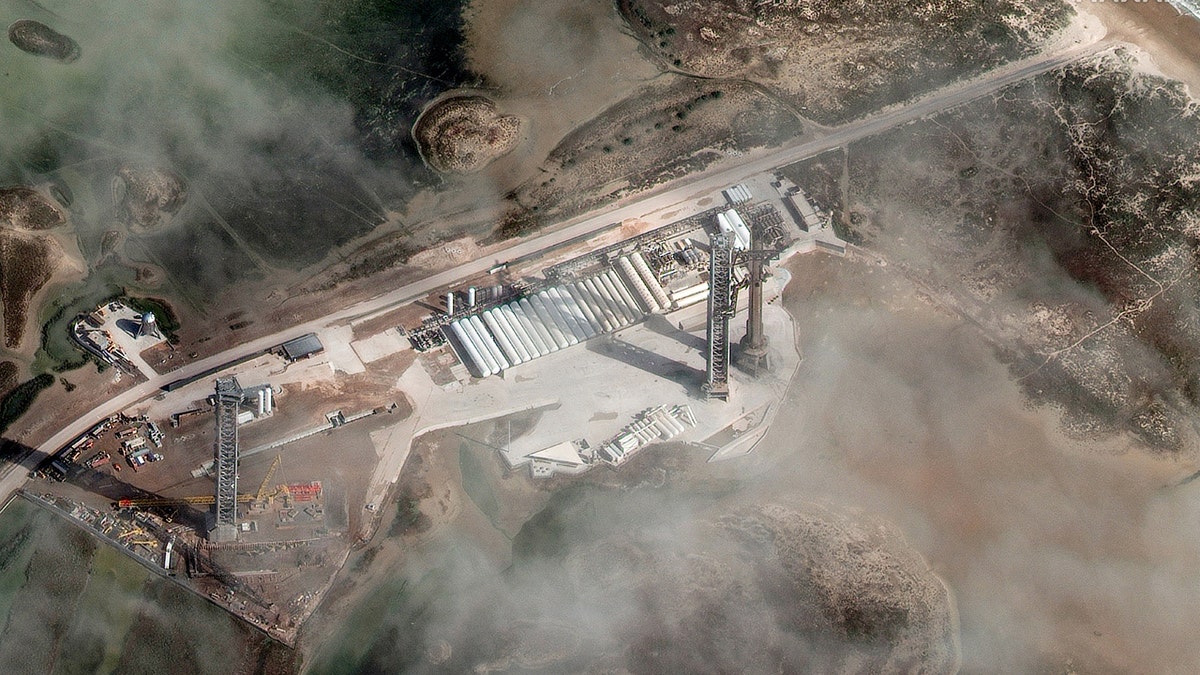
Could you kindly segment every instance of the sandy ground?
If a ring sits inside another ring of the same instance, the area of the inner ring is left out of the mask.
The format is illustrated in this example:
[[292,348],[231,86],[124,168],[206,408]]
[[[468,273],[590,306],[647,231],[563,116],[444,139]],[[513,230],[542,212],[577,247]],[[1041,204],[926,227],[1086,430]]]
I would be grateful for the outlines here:
[[473,3],[467,13],[469,30],[467,54],[471,66],[497,85],[504,110],[530,120],[528,137],[522,146],[487,169],[504,184],[503,176],[529,176],[565,134],[658,76],[659,70],[639,53],[638,44],[627,32],[613,2],[562,3],[555,0],[495,0]]
[[1102,21],[1108,32],[1107,38],[1132,43],[1149,52],[1153,62],[1164,75],[1185,82],[1194,96],[1200,93],[1200,20],[1179,13],[1174,7],[1165,2],[1124,3],[1116,2],[1079,2],[1075,4],[1076,11],[1093,15]]

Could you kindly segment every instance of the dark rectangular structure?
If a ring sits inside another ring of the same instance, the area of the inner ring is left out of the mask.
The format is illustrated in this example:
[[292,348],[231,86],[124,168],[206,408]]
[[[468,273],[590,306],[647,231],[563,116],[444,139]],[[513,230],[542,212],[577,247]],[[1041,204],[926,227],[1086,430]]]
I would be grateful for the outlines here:
[[323,351],[324,347],[315,333],[310,333],[290,340],[282,344],[281,348],[286,359],[290,361],[294,361]]

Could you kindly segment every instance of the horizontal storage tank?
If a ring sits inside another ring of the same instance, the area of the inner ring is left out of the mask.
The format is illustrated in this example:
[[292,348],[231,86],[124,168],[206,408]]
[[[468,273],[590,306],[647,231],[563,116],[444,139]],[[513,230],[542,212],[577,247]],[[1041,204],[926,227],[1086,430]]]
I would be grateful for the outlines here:
[[572,321],[565,315],[560,307],[560,303],[547,291],[542,291],[537,296],[542,302],[551,318],[561,331],[569,345],[579,344],[580,336],[577,332],[578,328],[574,326]]
[[503,308],[499,306],[489,310],[505,332],[513,346],[519,354],[523,362],[529,361],[538,356],[536,349],[531,349],[518,326],[514,324],[516,319],[510,320],[507,315],[503,312]]
[[725,213],[717,213],[718,228],[720,233],[726,235],[727,237],[734,238],[734,235],[732,227]]
[[567,284],[560,287],[560,291],[566,294],[570,299],[573,305],[578,308],[583,318],[591,329],[593,336],[606,332],[604,325],[595,314],[592,310],[587,301],[572,284]]
[[672,429],[661,419],[655,419],[653,426],[658,432],[659,436],[662,440],[670,440],[675,435]]
[[543,324],[560,348],[564,348],[573,344],[574,336],[561,325],[561,320],[555,318],[540,294],[531,296],[529,300]]
[[516,319],[505,312],[506,307],[498,306],[491,311],[496,319],[507,332],[513,345],[522,356],[523,361],[528,361],[541,355],[524,334],[523,329],[517,324]]
[[739,248],[744,250],[750,248],[751,233],[740,215],[736,210],[731,209],[726,212],[727,219],[736,236],[739,243]]
[[708,290],[708,282],[701,282],[691,286],[671,292],[672,299],[675,299]]
[[652,313],[661,309],[648,289],[634,268],[628,257],[624,256],[617,259],[617,267],[627,288],[632,290],[639,303],[640,307],[647,313]]
[[465,334],[464,330],[460,325],[462,321],[456,321],[449,324],[450,329],[464,353],[466,364],[470,368],[475,371],[476,375],[481,378],[490,376],[493,372],[477,349],[472,340]]
[[617,326],[603,300],[592,291],[588,287],[582,280],[572,285],[573,291],[596,319],[600,326],[600,330],[605,333],[615,330]]
[[596,288],[612,311],[620,326],[623,327],[627,325],[631,322],[623,302],[616,293],[615,289],[610,289],[609,284],[602,274],[589,280]]
[[489,333],[480,317],[476,314],[468,318],[469,324],[474,330],[483,348],[487,350],[497,365],[497,373],[509,367],[510,365],[493,337]]
[[536,358],[544,355],[549,352],[544,351],[538,341],[529,331],[517,315],[520,307],[514,302],[508,305],[500,306],[499,311],[514,329],[532,358]]
[[468,317],[461,320],[458,323],[465,337],[479,354],[490,373],[495,374],[500,372],[499,365],[477,334],[473,325]]
[[699,293],[696,293],[676,301],[676,307],[679,309],[689,307],[704,301],[709,297],[709,291],[706,289]]
[[[506,306],[508,310],[521,326],[537,348],[541,355],[546,355],[557,349],[557,346],[551,346],[542,335],[534,324],[537,319],[531,320],[522,304],[522,301],[515,301]],[[528,304],[526,300],[525,305]]]
[[634,298],[631,292],[625,285],[617,271],[609,269],[605,274],[604,277],[611,291],[619,302],[625,307],[626,314],[630,317],[630,323],[634,322],[641,318],[643,313],[638,302]]
[[532,304],[528,298],[523,298],[518,301],[518,306],[522,314],[537,335],[545,344],[550,352],[555,352],[561,348],[536,309]]
[[572,302],[567,294],[563,293],[559,287],[548,288],[547,294],[566,321],[568,326],[574,333],[577,339],[582,342],[595,335],[590,326],[582,318],[578,309],[574,307]]
[[488,329],[490,330],[510,364],[515,365],[528,360],[527,356],[523,358],[513,342],[515,335],[510,337],[509,332],[493,314],[494,310],[486,310],[480,315]]
[[651,269],[640,251],[635,251],[630,257],[634,267],[658,304],[660,308],[666,308],[670,306],[670,301],[665,291],[662,287],[659,281]]
[[624,316],[615,307],[610,300],[606,298],[603,291],[598,287],[594,279],[589,278],[581,282],[584,287],[588,291],[598,304],[602,312],[611,326],[610,330],[616,330],[624,325]]
[[498,352],[494,352],[488,345],[491,341],[490,337],[485,336],[483,331],[476,327],[476,321],[472,321],[473,317],[468,317],[463,320],[461,325],[465,333],[475,346],[487,364],[493,374],[499,374],[502,369],[500,359],[496,358]]
[[624,323],[629,326],[643,316],[640,307],[624,287],[618,273],[614,270],[608,270],[605,274],[597,278],[597,283],[602,286],[605,291],[610,297],[624,318]]

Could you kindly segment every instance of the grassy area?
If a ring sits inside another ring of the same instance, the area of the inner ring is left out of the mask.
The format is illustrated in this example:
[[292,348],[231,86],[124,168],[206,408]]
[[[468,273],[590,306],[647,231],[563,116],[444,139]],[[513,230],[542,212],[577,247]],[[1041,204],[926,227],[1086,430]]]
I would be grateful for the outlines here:
[[292,652],[174,583],[161,578],[116,549],[100,542],[85,530],[25,500],[15,499],[0,515],[0,626],[0,672],[109,673],[160,673],[295,672]]
[[82,367],[91,362],[90,358],[70,340],[70,324],[78,315],[91,311],[103,302],[120,297],[125,287],[133,283],[133,272],[127,268],[116,265],[105,265],[96,269],[85,281],[70,285],[54,293],[54,300],[42,310],[41,344],[31,368],[33,372],[64,372]]
[[0,400],[0,433],[5,431],[29,409],[40,392],[54,384],[56,379],[52,374],[43,373],[17,386]]
[[50,515],[33,506],[23,499],[13,499],[0,515],[0,558],[0,622],[9,615],[13,601],[26,581],[26,569],[34,551],[38,532],[45,524]]

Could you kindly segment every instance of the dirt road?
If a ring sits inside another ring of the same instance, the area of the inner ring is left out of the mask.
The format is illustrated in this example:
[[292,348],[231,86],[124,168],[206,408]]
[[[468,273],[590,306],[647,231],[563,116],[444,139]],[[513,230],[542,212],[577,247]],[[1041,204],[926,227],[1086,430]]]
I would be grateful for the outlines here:
[[[279,345],[291,338],[407,303],[462,279],[485,272],[498,263],[546,250],[628,218],[644,218],[670,210],[680,203],[720,190],[754,175],[784,166],[976,99],[1014,83],[1050,71],[1109,48],[1108,42],[1098,42],[1036,57],[994,70],[982,77],[947,87],[923,98],[833,129],[821,137],[738,157],[730,157],[702,173],[691,175],[646,194],[638,195],[614,208],[577,217],[549,232],[543,231],[511,242],[487,256],[448,269],[334,313],[249,342],[159,376],[97,406],[92,411],[69,423],[39,446],[38,453],[51,454],[99,420],[157,394],[170,382],[196,376],[212,368]],[[25,457],[14,460],[0,480],[0,503],[26,482],[26,470],[19,466]]]

